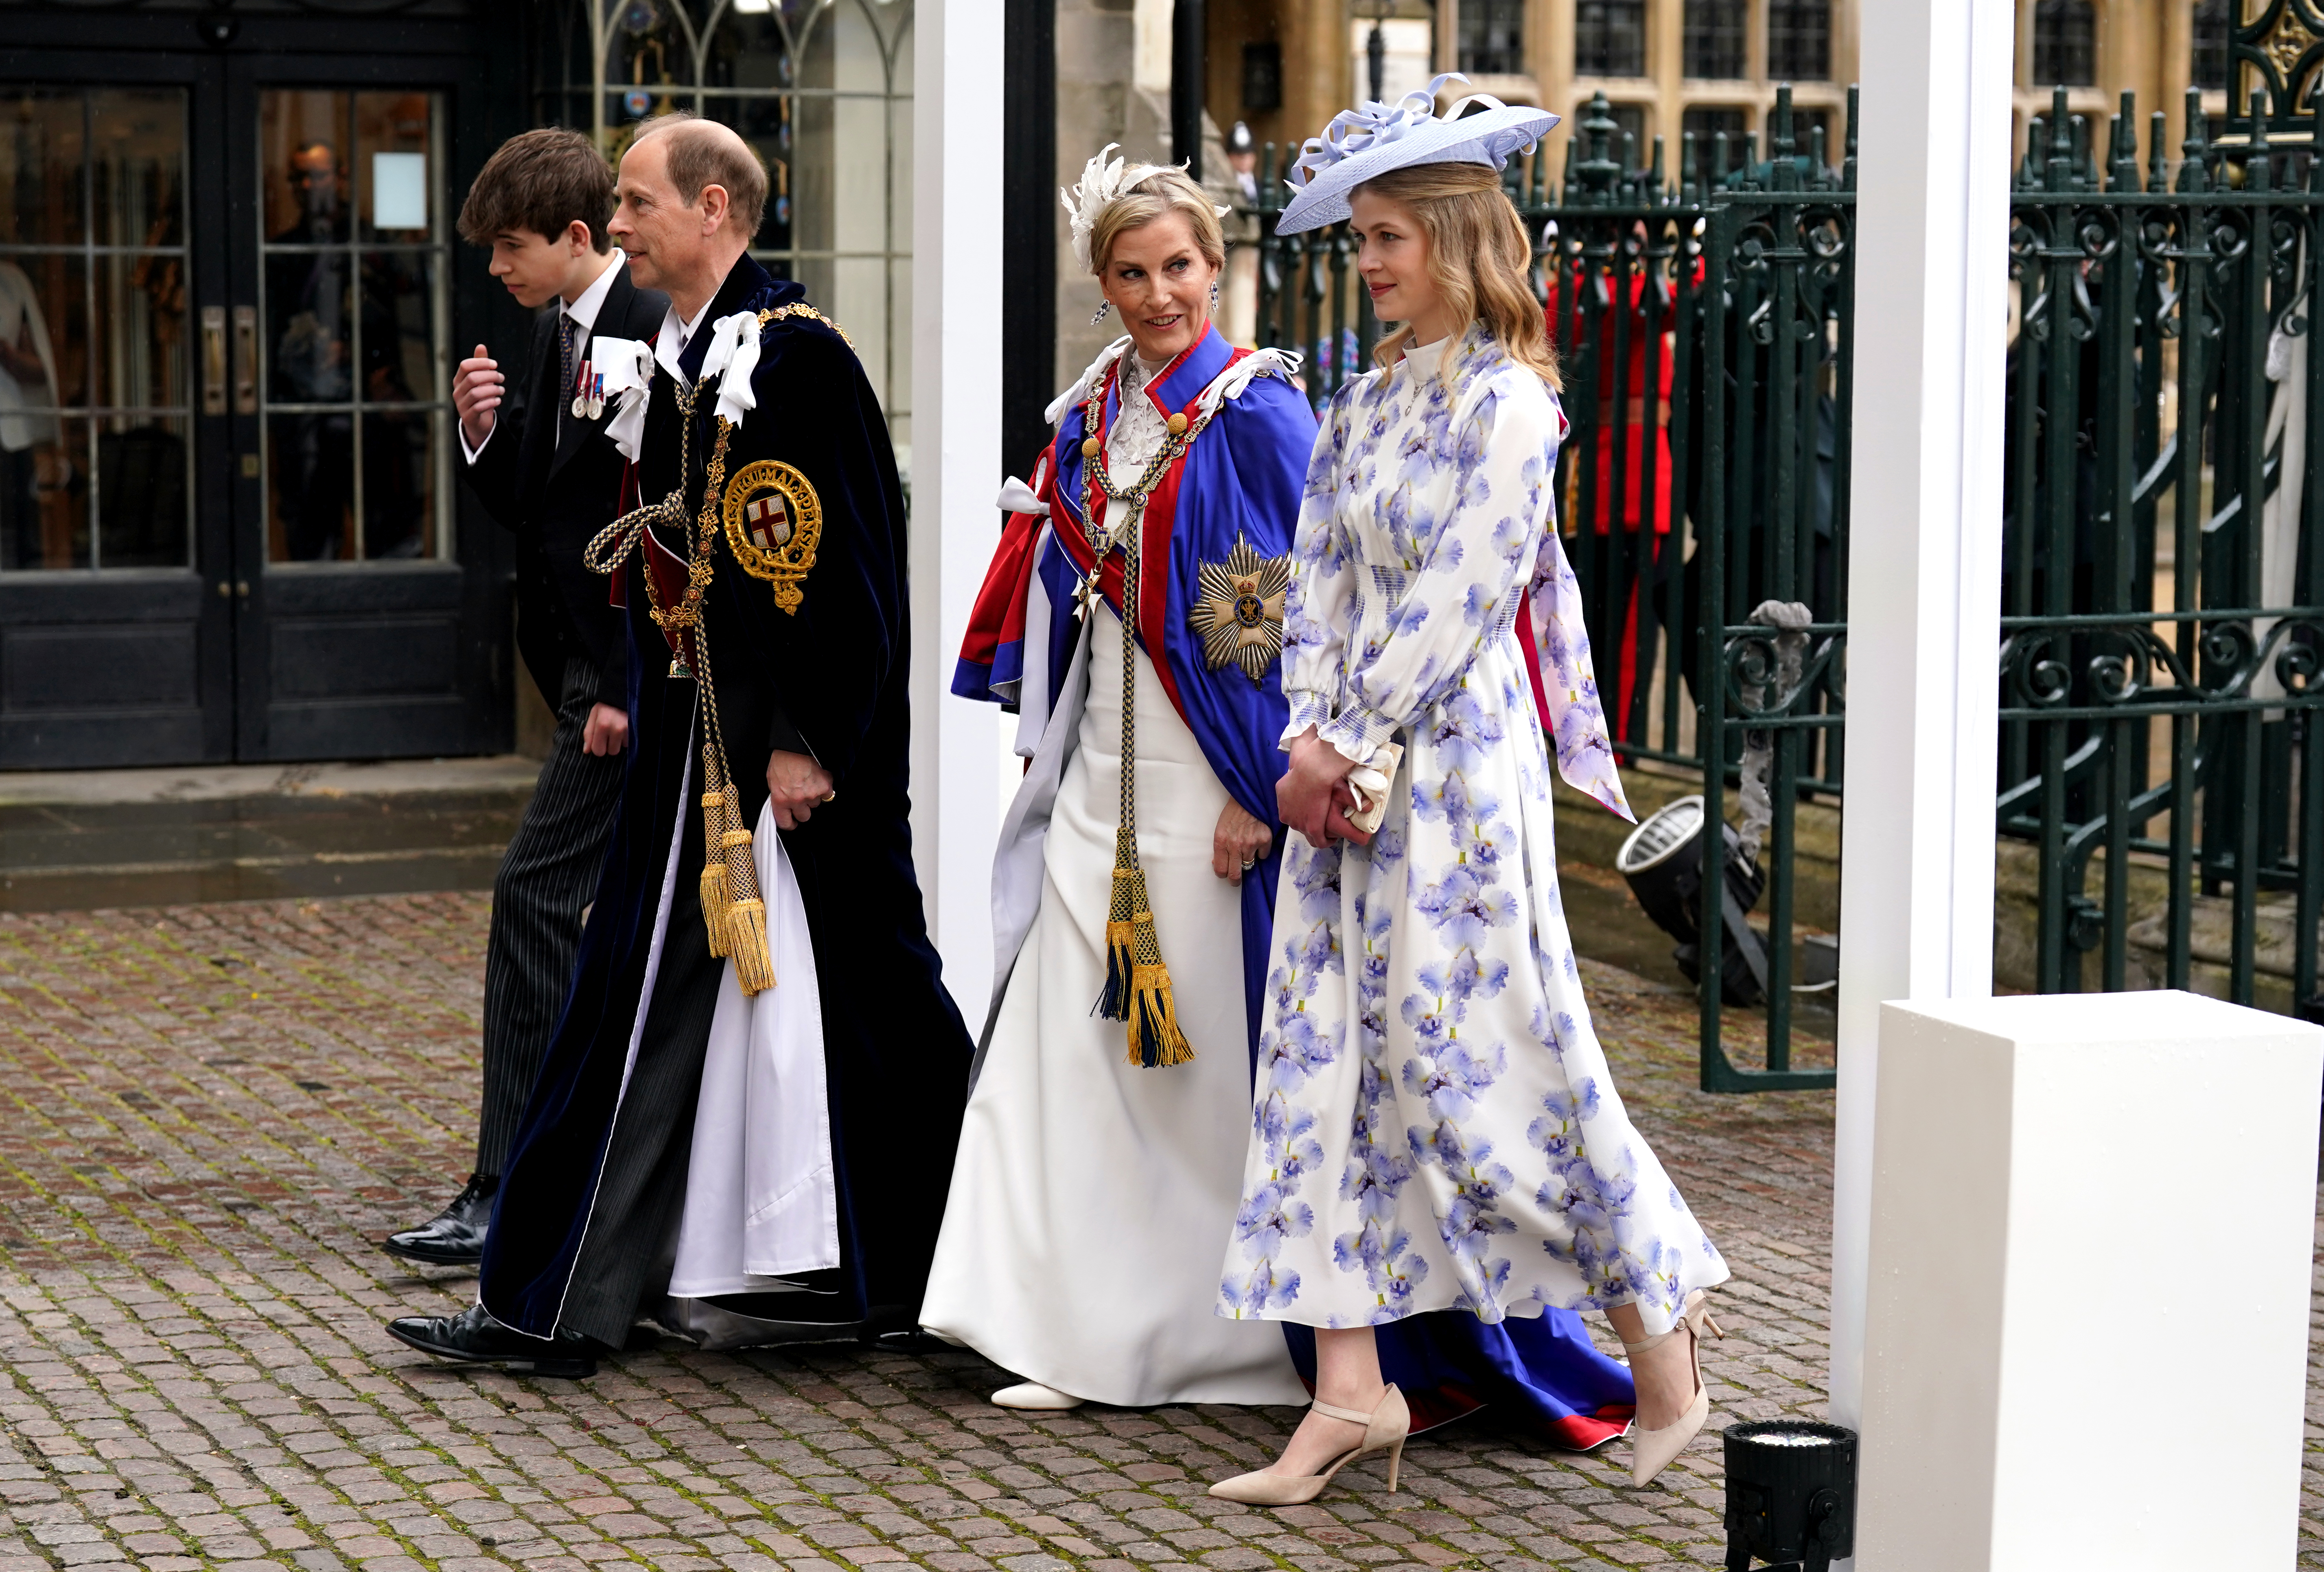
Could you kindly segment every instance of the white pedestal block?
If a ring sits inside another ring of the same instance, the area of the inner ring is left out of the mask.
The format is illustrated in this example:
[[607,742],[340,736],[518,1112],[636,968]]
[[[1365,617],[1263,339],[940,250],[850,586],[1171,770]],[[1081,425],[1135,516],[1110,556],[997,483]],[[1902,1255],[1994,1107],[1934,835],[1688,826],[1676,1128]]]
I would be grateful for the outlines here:
[[1883,1006],[1878,1056],[1857,1565],[1868,1572],[2051,1572],[2059,1569],[2290,1568],[2295,1557],[2303,1436],[2324,1029],[2181,991],[1959,1000]]

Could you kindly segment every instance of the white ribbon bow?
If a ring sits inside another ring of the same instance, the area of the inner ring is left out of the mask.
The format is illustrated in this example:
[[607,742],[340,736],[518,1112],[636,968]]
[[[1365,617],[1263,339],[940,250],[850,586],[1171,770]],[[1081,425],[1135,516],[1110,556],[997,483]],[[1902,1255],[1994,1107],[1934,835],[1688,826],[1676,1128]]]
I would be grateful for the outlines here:
[[720,389],[715,409],[716,416],[738,427],[747,412],[757,406],[752,381],[761,351],[758,313],[744,310],[717,320],[713,326],[714,336],[701,367],[700,381],[720,377]]
[[[1446,83],[1468,83],[1463,73],[1449,72],[1438,75],[1425,87],[1405,95],[1393,105],[1375,100],[1335,115],[1320,138],[1306,139],[1293,169],[1305,176],[1286,181],[1294,189],[1331,166],[1362,152],[1402,140],[1421,128],[1436,123],[1435,98]],[[1487,94],[1471,94],[1456,102],[1441,118],[1447,121],[1457,119],[1469,104],[1480,103],[1493,108],[1505,107],[1498,98]]]
[[1111,364],[1129,350],[1132,344],[1131,338],[1125,335],[1106,346],[1081,376],[1049,405],[1045,413],[1045,421],[1054,427],[1067,410],[1086,401]]
[[1004,511],[1013,514],[1025,514],[1047,518],[1050,512],[1049,506],[1022,480],[1011,476],[1006,480],[998,498],[998,506]]
[[1239,398],[1251,382],[1263,375],[1275,375],[1288,381],[1299,372],[1304,360],[1300,353],[1265,347],[1241,358],[1224,372],[1195,400],[1198,413],[1205,418],[1213,416],[1224,400]]
[[602,379],[602,395],[614,403],[614,414],[606,426],[606,433],[626,459],[633,462],[638,458],[654,362],[653,351],[648,344],[638,340],[593,336],[589,346],[590,377]]

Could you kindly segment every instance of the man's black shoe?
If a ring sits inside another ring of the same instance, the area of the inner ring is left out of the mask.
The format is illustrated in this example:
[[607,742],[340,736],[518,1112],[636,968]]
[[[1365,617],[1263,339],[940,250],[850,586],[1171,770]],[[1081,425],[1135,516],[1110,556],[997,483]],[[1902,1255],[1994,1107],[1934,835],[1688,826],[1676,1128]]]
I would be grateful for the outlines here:
[[466,1187],[440,1215],[423,1226],[392,1235],[380,1247],[392,1255],[426,1264],[444,1266],[478,1266],[498,1188],[497,1176],[472,1175]]
[[462,1362],[503,1365],[526,1369],[540,1376],[576,1379],[595,1374],[601,1346],[595,1340],[560,1328],[552,1340],[532,1338],[497,1321],[479,1304],[455,1317],[400,1317],[388,1324],[389,1333],[406,1345],[433,1356]]

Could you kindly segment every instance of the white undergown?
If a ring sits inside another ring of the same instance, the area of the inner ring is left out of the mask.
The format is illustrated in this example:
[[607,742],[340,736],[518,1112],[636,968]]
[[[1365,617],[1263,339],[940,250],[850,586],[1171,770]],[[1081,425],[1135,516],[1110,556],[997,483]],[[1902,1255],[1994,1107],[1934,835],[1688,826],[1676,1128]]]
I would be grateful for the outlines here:
[[[1140,1069],[1126,1061],[1126,1024],[1093,1015],[1105,981],[1105,938],[1119,805],[1122,638],[1120,620],[1101,605],[1090,648],[1088,694],[1046,841],[1041,905],[1011,972],[964,1119],[944,1225],[923,1306],[921,1323],[1019,1375],[1083,1399],[1127,1407],[1184,1402],[1305,1403],[1279,1327],[1215,1317],[1219,1241],[1235,1222],[1252,1095],[1239,891],[1212,871],[1212,841],[1228,795],[1143,653],[1134,658],[1139,851],[1180,1024],[1196,1056],[1181,1066]],[[1134,474],[1166,436],[1148,400],[1132,397],[1108,447],[1113,473]]]

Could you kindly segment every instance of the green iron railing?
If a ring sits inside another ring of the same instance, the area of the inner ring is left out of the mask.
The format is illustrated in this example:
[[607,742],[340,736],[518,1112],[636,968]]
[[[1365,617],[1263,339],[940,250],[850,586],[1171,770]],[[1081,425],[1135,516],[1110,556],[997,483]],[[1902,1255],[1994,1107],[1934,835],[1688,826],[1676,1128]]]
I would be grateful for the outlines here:
[[[1536,240],[1536,285],[1561,354],[1571,434],[1560,458],[1561,528],[1583,591],[1601,696],[1622,758],[1702,772],[1707,822],[1718,822],[1748,756],[1765,762],[1771,788],[1760,867],[1769,924],[1753,933],[1749,992],[1768,1001],[1763,1070],[1738,1069],[1725,1051],[1721,979],[1729,968],[1719,880],[1702,882],[1701,1075],[1706,1090],[1831,1086],[1831,1071],[1792,1069],[1797,808],[1802,798],[1840,791],[1848,445],[1833,409],[1847,407],[1854,213],[1854,95],[1840,168],[1830,168],[1821,124],[1795,149],[1788,88],[1775,109],[1769,161],[1758,161],[1754,138],[1683,138],[1675,184],[1658,138],[1645,168],[1600,96],[1569,140],[1563,178],[1552,181],[1546,152],[1511,163],[1504,183]],[[1344,225],[1278,238],[1273,226],[1286,193],[1274,146],[1261,153],[1259,343],[1305,352],[1309,395],[1318,407],[1369,363],[1378,330],[1366,292],[1351,284],[1352,245]],[[1766,601],[1806,607],[1805,626],[1778,629],[1750,619]],[[1714,650],[1701,648],[1704,626],[1723,630]],[[1702,680],[1705,654],[1715,657],[1716,681]]]
[[2034,121],[2017,180],[2010,263],[2019,299],[2008,411],[2009,499],[2004,611],[2001,831],[2034,848],[2039,887],[2033,983],[2040,991],[2186,986],[2313,1015],[2324,860],[2309,852],[2324,835],[2319,649],[2324,646],[2324,514],[2314,469],[2324,450],[2324,357],[2312,354],[2310,327],[2324,276],[2324,160],[2270,146],[2265,92],[2221,146],[2208,143],[2199,96],[2190,93],[2184,158],[2171,167],[2157,113],[2142,168],[2132,95],[2112,119],[2102,174],[2087,126],[2058,90],[2051,116]]
[[[2003,841],[1999,981],[2042,991],[2172,985],[2319,1016],[2318,930],[2324,910],[2324,357],[2308,354],[2324,275],[2324,161],[2268,139],[2292,118],[2255,92],[2216,144],[2192,97],[2181,159],[2166,159],[2159,115],[2142,163],[2134,102],[2126,95],[2098,165],[2090,131],[2064,104],[2033,123],[2013,201],[1997,827]],[[1539,157],[1505,177],[1536,242],[1537,282],[1563,360],[1572,433],[1560,461],[1561,527],[1584,593],[1600,689],[1624,762],[1699,772],[1709,822],[1721,821],[1750,779],[1765,780],[1748,879],[1702,882],[1700,1080],[1708,1091],[1830,1085],[1831,1071],[1791,1068],[1803,947],[1794,942],[1802,806],[1830,819],[1842,795],[1855,179],[1853,97],[1835,169],[1817,129],[1794,147],[1787,94],[1779,94],[1768,152],[1683,139],[1674,182],[1658,139],[1645,167],[1600,98],[1585,110],[1555,182]],[[1375,329],[1343,228],[1276,238],[1281,181],[1263,178],[1261,342],[1304,349],[1317,404],[1368,363]],[[1764,1069],[1739,1069],[1727,1051],[1738,1002],[1765,1005]],[[1732,898],[1763,915],[1736,955],[1719,904]]]

